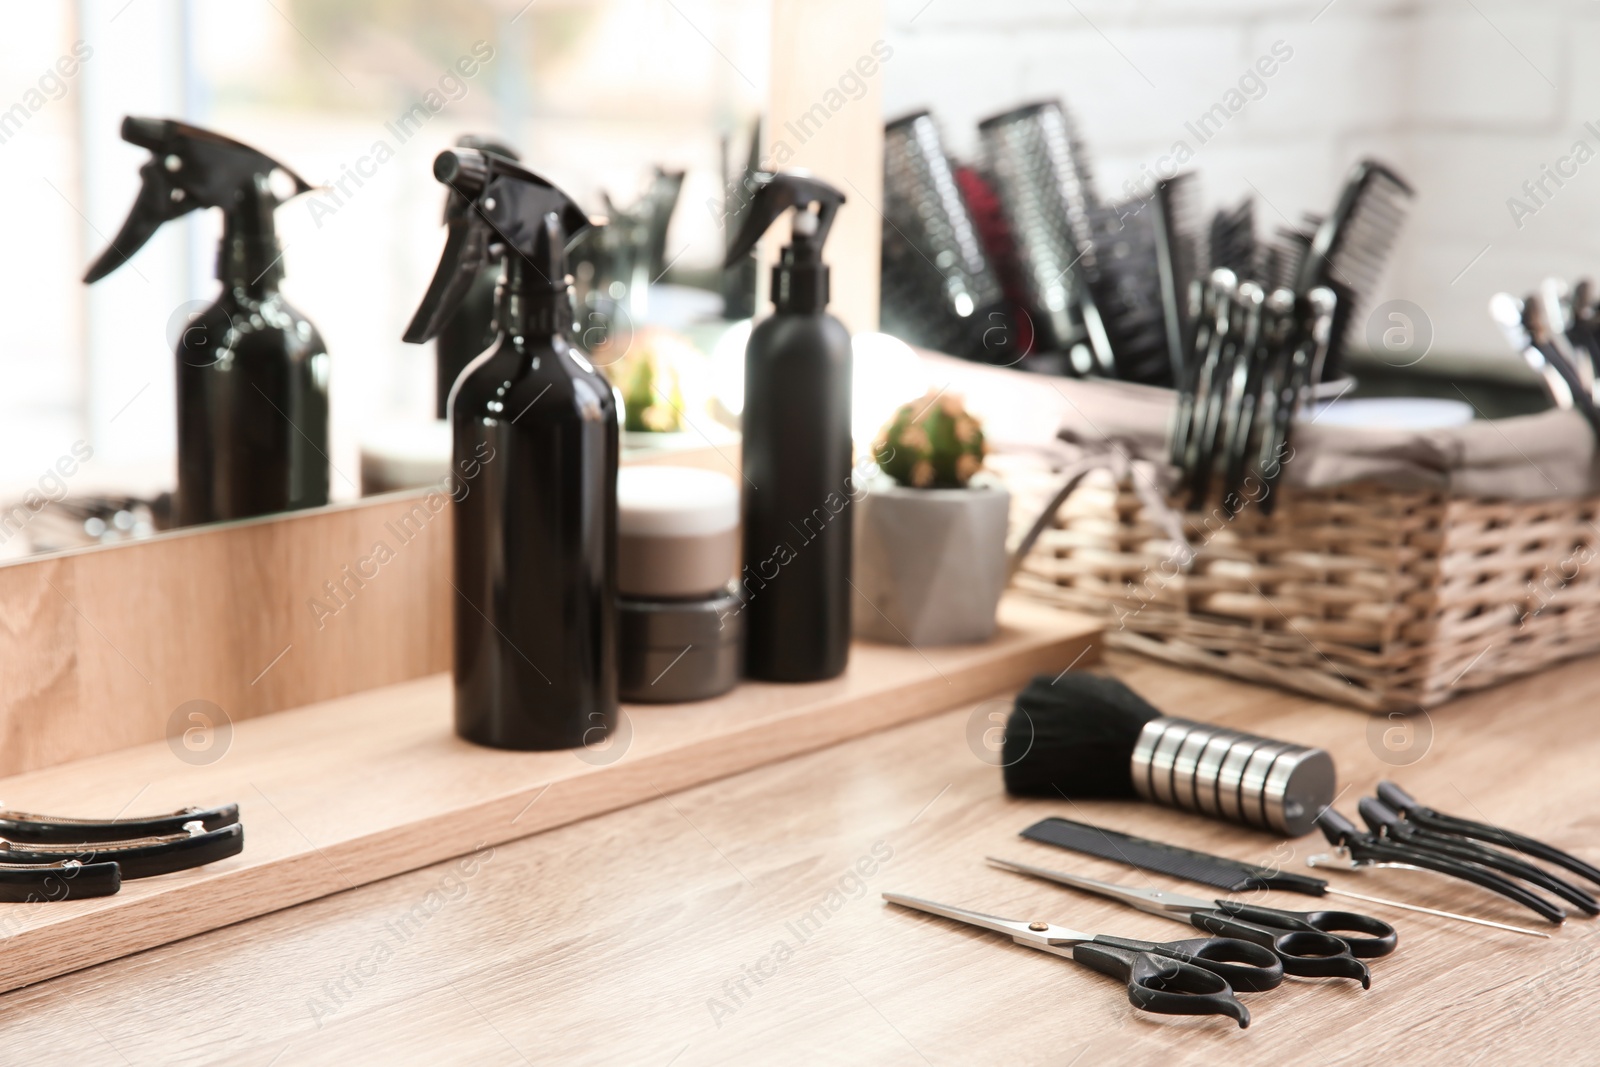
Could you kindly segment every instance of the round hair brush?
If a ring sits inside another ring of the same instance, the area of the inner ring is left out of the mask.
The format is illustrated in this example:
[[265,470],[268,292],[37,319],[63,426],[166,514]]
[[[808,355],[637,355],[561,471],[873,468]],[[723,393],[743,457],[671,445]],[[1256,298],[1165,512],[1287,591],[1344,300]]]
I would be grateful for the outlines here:
[[1056,678],[1037,676],[1017,697],[1006,727],[1002,756],[1006,788],[1012,795],[1075,798],[1138,798],[1294,836],[1308,833],[1335,793],[1335,766],[1326,751],[1163,715],[1120,681],[1084,672],[1068,672]]

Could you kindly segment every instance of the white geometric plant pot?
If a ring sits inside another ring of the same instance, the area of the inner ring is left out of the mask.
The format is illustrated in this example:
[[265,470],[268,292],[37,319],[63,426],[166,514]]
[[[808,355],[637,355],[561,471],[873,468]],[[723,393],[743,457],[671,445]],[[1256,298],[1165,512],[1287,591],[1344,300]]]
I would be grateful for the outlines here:
[[997,605],[1007,580],[1006,542],[1010,497],[1002,487],[923,489],[894,486],[869,490],[855,505],[852,620],[854,636],[881,642],[922,646],[975,643],[985,641],[995,633]]

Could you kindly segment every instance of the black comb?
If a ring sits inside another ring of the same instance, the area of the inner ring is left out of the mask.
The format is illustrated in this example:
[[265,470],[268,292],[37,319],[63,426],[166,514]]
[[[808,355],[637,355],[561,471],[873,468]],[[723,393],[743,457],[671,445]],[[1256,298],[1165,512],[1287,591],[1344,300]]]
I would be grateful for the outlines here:
[[1218,210],[1211,221],[1209,233],[1208,267],[1212,270],[1220,268],[1231,270],[1242,280],[1255,279],[1257,271],[1257,245],[1254,229],[1254,204],[1247,197],[1235,208]]
[[1120,863],[1140,870],[1158,873],[1235,893],[1260,889],[1279,889],[1311,896],[1325,896],[1329,886],[1325,880],[1289,873],[1128,835],[1120,832],[1052,816],[1022,830],[1021,836],[1030,840]]
[[1200,234],[1198,184],[1192,173],[1185,173],[1159,182],[1152,198],[1153,218],[1165,337],[1172,369],[1172,385],[1180,386],[1195,355],[1189,348],[1192,327],[1188,305],[1191,283],[1206,273]]
[[1338,377],[1347,330],[1374,294],[1415,194],[1409,185],[1391,169],[1370,159],[1359,162],[1350,173],[1334,211],[1319,227],[1301,266],[1296,291],[1303,294],[1318,286],[1329,286],[1343,297],[1328,355],[1329,377]]
[[1157,385],[1172,385],[1174,362],[1168,346],[1163,304],[1163,282],[1160,263],[1157,212],[1153,198],[1136,198],[1096,212],[1096,274],[1089,280],[1090,296],[1101,317],[1118,379]]

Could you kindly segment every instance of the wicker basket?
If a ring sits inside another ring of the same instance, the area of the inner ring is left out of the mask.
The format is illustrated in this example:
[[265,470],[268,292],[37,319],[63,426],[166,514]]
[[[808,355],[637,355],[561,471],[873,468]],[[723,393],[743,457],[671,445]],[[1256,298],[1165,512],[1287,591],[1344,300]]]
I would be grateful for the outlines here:
[[[1105,470],[1092,473],[1065,501],[1016,576],[1020,589],[1073,610],[1113,617],[1108,636],[1113,643],[1182,665],[1211,669],[1379,712],[1434,707],[1458,695],[1600,647],[1600,567],[1588,566],[1597,553],[1596,499],[1496,502],[1362,484],[1334,489],[1284,489],[1270,518],[1250,508],[1230,520],[1218,513],[1185,515],[1186,536],[1197,553],[1187,571],[1179,566],[1171,541],[1127,484]],[[1043,503],[1048,477],[1010,479],[1025,516],[1030,499]]]

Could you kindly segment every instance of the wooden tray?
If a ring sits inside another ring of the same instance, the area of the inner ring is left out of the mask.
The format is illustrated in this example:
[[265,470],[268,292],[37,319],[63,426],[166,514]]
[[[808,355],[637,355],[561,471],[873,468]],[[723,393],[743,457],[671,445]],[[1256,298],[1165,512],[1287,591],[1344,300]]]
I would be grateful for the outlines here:
[[474,747],[452,735],[450,678],[437,675],[237,723],[221,756],[206,764],[162,741],[0,780],[0,796],[7,807],[66,815],[146,814],[237,799],[247,833],[243,855],[202,869],[127,883],[117,896],[95,900],[0,905],[0,992],[535,833],[1019,688],[1032,675],[1096,660],[1101,623],[1021,600],[1008,600],[1001,609],[1002,631],[986,645],[922,650],[857,642],[847,674],[831,681],[804,685],[746,684],[723,698],[695,704],[625,707],[626,723],[606,749],[518,754]]

